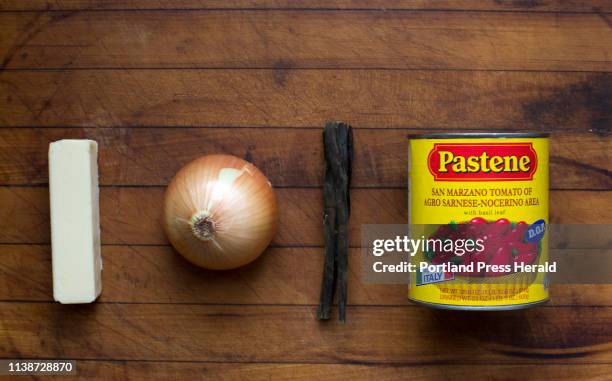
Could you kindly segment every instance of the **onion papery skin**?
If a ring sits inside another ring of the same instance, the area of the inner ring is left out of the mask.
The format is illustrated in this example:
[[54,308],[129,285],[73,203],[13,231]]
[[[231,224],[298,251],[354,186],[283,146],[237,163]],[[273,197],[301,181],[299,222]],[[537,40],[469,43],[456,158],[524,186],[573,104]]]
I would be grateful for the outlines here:
[[204,268],[215,270],[228,270],[248,264],[257,258],[269,244],[275,234],[278,223],[278,214],[276,197],[269,181],[253,164],[232,155],[207,155],[193,161],[181,169],[171,181],[166,191],[163,208],[163,224],[167,237],[176,250],[189,261]]

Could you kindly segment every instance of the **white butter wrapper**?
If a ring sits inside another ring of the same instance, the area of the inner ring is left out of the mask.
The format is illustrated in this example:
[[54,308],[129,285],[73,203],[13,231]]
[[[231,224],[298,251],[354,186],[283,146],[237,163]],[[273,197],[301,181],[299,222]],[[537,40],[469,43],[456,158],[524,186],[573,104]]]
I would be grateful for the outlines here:
[[97,162],[97,142],[90,140],[61,140],[50,144],[49,153],[49,179],[52,251],[53,290],[55,300],[63,304],[88,303],[94,302],[101,292],[101,275],[102,265],[100,241],[98,169]]

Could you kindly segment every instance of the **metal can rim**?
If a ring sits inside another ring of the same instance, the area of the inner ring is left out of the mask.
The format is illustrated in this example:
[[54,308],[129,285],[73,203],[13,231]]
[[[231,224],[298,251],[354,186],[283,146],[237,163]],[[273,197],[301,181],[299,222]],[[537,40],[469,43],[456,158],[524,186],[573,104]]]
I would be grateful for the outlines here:
[[550,137],[550,133],[542,132],[502,132],[498,133],[494,132],[489,133],[475,132],[458,132],[454,133],[434,133],[412,134],[407,135],[409,139],[449,139],[472,138],[546,138]]
[[437,309],[446,310],[475,311],[498,311],[517,310],[530,308],[545,304],[551,300],[548,297],[544,299],[531,302],[523,303],[499,305],[469,305],[447,304],[442,303],[428,302],[409,297],[409,300],[414,303],[420,305]]

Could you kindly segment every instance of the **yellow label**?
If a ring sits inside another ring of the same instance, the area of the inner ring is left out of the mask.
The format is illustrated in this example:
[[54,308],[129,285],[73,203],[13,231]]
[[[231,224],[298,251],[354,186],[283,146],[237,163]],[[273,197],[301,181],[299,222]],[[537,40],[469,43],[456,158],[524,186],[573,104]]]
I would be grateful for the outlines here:
[[[442,274],[442,280],[431,281],[426,279],[428,275],[420,272],[411,277],[409,297],[417,301],[454,306],[509,306],[542,301],[548,298],[547,283],[544,272],[511,271],[525,265],[544,265],[548,260],[548,234],[544,234],[542,239],[534,242],[525,237],[537,229],[542,220],[548,225],[548,138],[490,138],[419,138],[410,140],[409,163],[409,220],[412,238],[429,237],[455,238],[467,235],[484,238],[487,243],[486,248],[480,256],[467,255],[459,257],[432,251],[417,253],[412,260],[417,266],[420,262],[437,263],[466,263],[480,261],[489,265],[480,271]],[[511,270],[506,272],[490,270],[507,262]]]

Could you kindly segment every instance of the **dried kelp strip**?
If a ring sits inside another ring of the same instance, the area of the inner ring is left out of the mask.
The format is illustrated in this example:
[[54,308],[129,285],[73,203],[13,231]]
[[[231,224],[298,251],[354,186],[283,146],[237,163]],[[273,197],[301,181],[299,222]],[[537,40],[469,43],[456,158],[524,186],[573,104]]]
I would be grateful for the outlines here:
[[325,260],[320,302],[317,315],[319,319],[326,320],[330,318],[331,307],[336,287],[338,288],[339,319],[345,322],[346,314],[347,292],[348,250],[348,224],[350,212],[350,198],[349,189],[352,169],[353,147],[352,129],[348,124],[340,122],[327,122],[323,134],[326,167],[324,182],[324,223],[325,245]]
[[320,320],[326,320],[330,319],[331,306],[333,302],[334,291],[336,286],[336,275],[337,271],[336,252],[337,251],[336,244],[336,200],[331,171],[326,170],[324,189],[324,219],[325,255],[323,276],[320,299],[320,304],[318,310],[317,315]]

